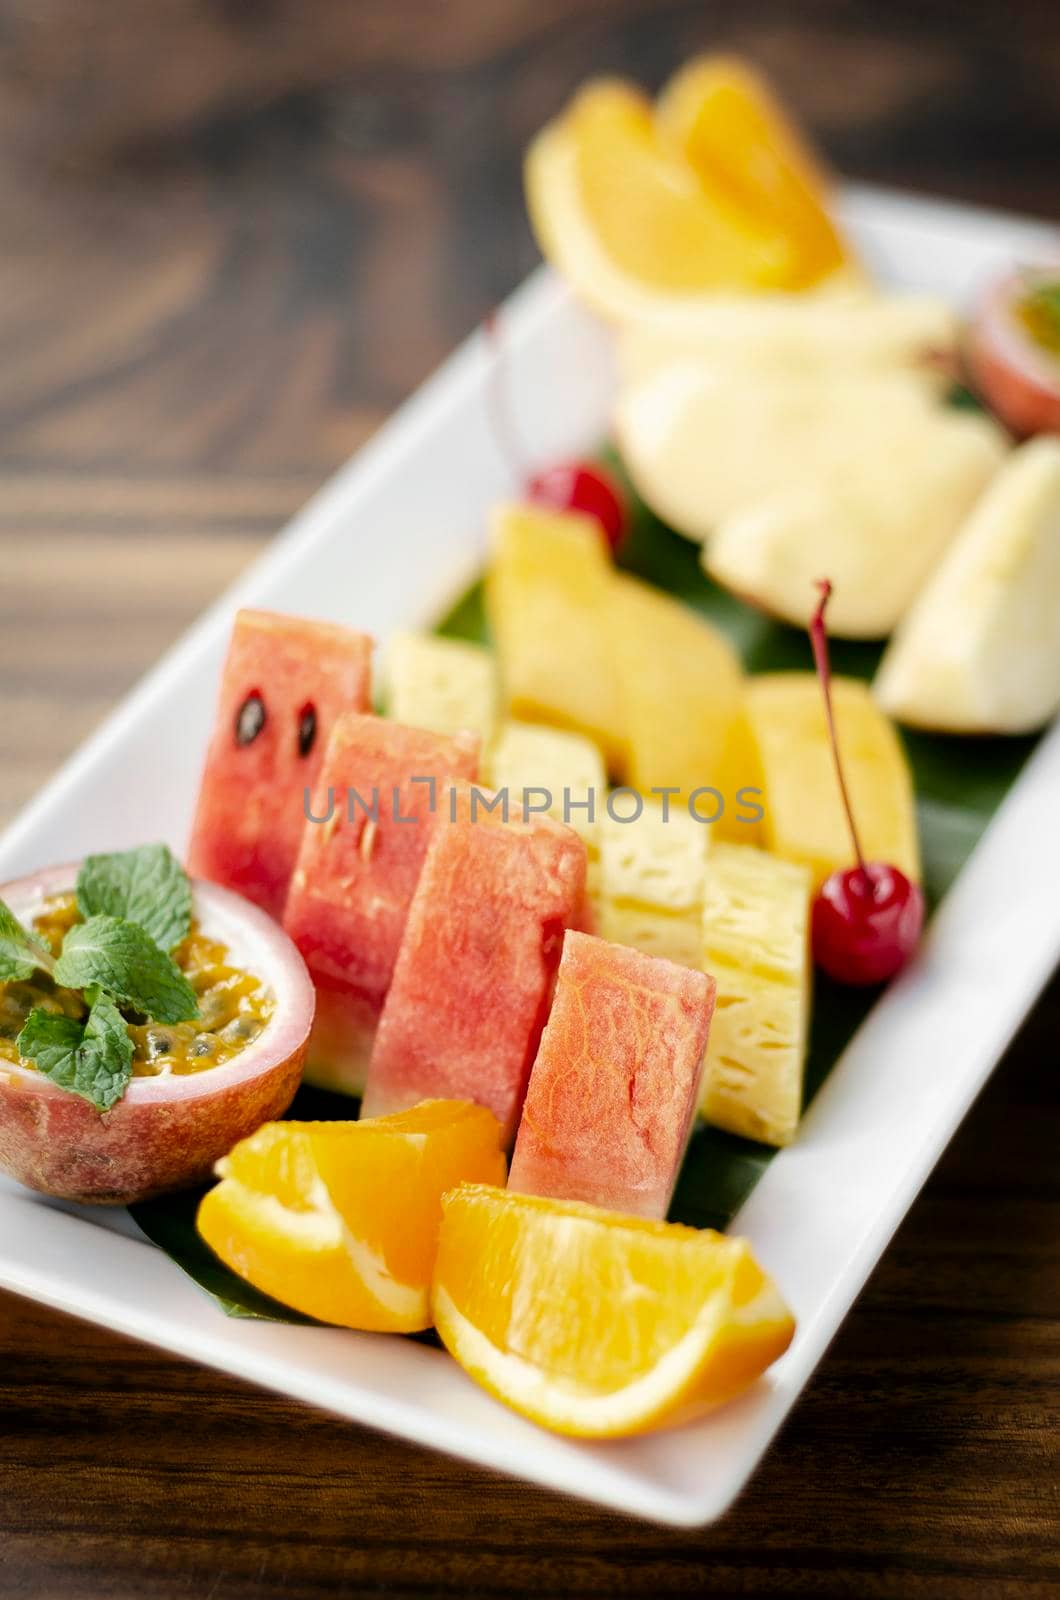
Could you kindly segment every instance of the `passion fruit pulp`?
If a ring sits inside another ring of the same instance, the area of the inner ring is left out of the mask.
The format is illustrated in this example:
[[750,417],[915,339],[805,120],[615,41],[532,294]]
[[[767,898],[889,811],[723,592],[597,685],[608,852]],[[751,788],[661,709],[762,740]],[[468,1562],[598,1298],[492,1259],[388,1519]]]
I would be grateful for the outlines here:
[[[195,1073],[134,1077],[121,1101],[103,1114],[79,1096],[59,1088],[31,1066],[0,1060],[0,1171],[38,1191],[67,1200],[101,1204],[129,1204],[205,1180],[218,1159],[238,1141],[287,1110],[300,1080],[314,1013],[314,990],[301,956],[289,938],[266,914],[233,892],[201,880],[192,880],[194,915],[204,933],[225,946],[234,964],[259,978],[273,996],[273,1009],[260,1033],[227,1061]],[[0,897],[26,926],[48,902],[75,884],[78,864],[56,867],[0,886]]]

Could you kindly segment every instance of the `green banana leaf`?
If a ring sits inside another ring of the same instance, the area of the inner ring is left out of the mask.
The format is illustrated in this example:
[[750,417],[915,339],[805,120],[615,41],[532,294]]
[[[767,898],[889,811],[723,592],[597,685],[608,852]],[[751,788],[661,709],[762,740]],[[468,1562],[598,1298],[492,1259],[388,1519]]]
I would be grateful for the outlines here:
[[[1035,745],[1034,737],[970,739],[903,733],[915,780],[926,899],[932,908],[954,880]],[[699,549],[671,531],[637,500],[625,479],[632,512],[632,527],[619,564],[674,595],[720,628],[732,640],[750,671],[812,670],[812,656],[806,633],[770,619],[706,579],[698,562]],[[671,1219],[702,1227],[726,1228],[776,1152],[769,1147],[701,1126],[691,1140],[670,1213]],[[200,1240],[193,1223],[199,1195],[184,1193],[132,1208],[139,1226],[230,1315],[300,1323],[308,1320],[269,1300],[229,1272]],[[812,1097],[875,1001],[876,993],[844,988],[817,977],[806,1080],[806,1101]],[[474,585],[439,624],[439,631],[449,636],[489,642],[481,585]],[[882,651],[880,644],[834,641],[831,655],[837,673],[871,679]],[[300,1118],[351,1118],[357,1109],[349,1099],[303,1088],[289,1115]],[[604,457],[612,471],[624,478],[617,459],[608,451]]]

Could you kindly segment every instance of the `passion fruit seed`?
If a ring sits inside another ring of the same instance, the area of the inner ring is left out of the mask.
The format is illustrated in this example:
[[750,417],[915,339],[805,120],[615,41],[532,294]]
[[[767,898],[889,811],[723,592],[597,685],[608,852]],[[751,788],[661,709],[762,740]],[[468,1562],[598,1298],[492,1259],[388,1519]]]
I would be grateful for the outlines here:
[[235,721],[235,736],[237,745],[241,747],[246,746],[253,742],[264,728],[267,718],[264,701],[260,691],[254,689],[246,696],[237,713]]
[[315,707],[312,702],[307,702],[299,712],[298,721],[298,745],[299,755],[303,758],[307,756],[312,748],[315,741],[317,730],[317,716]]

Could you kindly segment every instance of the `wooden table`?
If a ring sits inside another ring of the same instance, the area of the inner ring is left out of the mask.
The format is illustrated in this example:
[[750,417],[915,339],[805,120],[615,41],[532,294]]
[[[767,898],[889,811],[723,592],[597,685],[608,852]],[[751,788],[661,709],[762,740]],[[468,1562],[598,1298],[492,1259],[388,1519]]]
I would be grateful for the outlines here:
[[[512,3],[387,0],[270,3],[0,0],[0,820],[10,817],[127,687],[334,468],[535,260],[517,187],[519,148],[587,72],[625,69],[657,82],[683,54],[716,43],[748,49],[774,73],[842,168],[858,176],[1056,215],[1060,17],[1054,4],[906,6],[754,4]],[[14,1299],[0,1298],[0,1586],[5,1600],[131,1600],[346,1595],[807,1595],[1042,1600],[1060,1593],[1057,1433],[1060,1356],[1060,1111],[1056,1076],[1060,991],[1055,985],[1024,1030],[910,1216],[750,1490],[717,1529],[681,1535],[622,1520],[377,1437]]]

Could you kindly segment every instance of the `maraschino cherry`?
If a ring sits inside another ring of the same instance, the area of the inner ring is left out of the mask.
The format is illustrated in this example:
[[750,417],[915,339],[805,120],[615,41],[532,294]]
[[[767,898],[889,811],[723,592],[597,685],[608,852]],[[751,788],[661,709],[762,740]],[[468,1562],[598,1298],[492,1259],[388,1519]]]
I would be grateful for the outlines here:
[[530,475],[523,466],[523,453],[508,401],[502,370],[505,347],[498,315],[492,312],[484,321],[485,333],[493,348],[491,384],[488,392],[493,429],[502,453],[516,476],[524,481],[526,498],[532,503],[556,511],[576,511],[596,518],[612,552],[616,551],[624,539],[629,525],[629,514],[625,496],[618,482],[606,469],[595,463],[578,459],[557,463]]
[[561,511],[577,511],[596,517],[613,552],[624,540],[628,522],[628,515],[624,496],[617,482],[602,468],[596,464],[577,460],[553,465],[532,476],[527,485],[527,495],[530,502]]
[[814,961],[828,976],[846,985],[869,986],[886,982],[907,962],[918,944],[923,924],[924,904],[921,889],[892,864],[865,861],[857,833],[838,746],[831,695],[831,674],[824,616],[833,585],[826,581],[819,583],[821,599],[809,629],[817,672],[821,685],[828,731],[840,790],[856,858],[856,866],[832,872],[819,891],[812,913],[812,942]]

